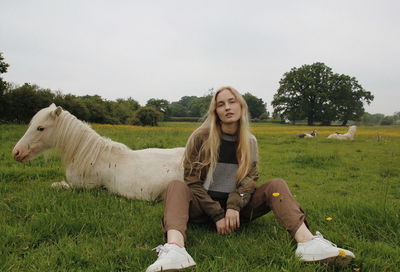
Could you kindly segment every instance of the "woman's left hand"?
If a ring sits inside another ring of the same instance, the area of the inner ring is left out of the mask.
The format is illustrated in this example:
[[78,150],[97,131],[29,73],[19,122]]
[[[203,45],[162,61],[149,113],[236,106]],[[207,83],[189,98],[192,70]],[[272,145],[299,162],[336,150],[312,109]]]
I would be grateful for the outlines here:
[[228,229],[229,233],[234,231],[238,228],[240,227],[240,220],[239,211],[232,209],[227,209],[225,217],[226,228]]

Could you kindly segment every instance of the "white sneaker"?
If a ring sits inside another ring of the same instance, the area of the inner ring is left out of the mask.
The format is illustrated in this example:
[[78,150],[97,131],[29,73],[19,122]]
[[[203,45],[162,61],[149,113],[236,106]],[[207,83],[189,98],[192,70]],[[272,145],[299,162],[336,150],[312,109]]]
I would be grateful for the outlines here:
[[151,265],[147,268],[146,272],[172,271],[178,270],[195,266],[196,264],[193,259],[188,253],[185,248],[182,248],[174,244],[170,244],[166,243],[165,245],[160,245],[153,249],[158,253],[158,259]]
[[303,243],[299,243],[296,250],[295,255],[300,258],[300,260],[307,262],[323,262],[334,263],[339,265],[344,266],[348,265],[355,256],[352,252],[338,247],[331,242],[323,238],[323,236],[317,231],[313,239],[307,242]]

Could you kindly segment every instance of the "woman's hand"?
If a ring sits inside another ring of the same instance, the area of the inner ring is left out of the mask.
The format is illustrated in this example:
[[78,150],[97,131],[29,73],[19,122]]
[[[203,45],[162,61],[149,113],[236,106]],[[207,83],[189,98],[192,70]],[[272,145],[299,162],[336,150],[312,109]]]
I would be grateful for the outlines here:
[[236,229],[240,227],[240,219],[239,212],[233,209],[227,209],[225,217],[221,219],[216,222],[216,228],[218,233],[223,235],[224,234],[228,234],[235,231]]
[[240,220],[239,211],[232,209],[227,209],[225,217],[225,223],[228,233],[234,232],[236,229],[240,227]]
[[222,234],[226,234],[228,233],[227,230],[226,225],[225,218],[223,218],[217,221],[216,222],[216,228],[218,233],[224,235]]

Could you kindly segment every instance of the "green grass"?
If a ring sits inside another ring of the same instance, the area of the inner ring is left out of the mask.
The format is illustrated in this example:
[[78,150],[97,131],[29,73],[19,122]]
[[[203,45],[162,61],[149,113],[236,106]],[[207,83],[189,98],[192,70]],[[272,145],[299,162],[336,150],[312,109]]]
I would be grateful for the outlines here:
[[[71,191],[49,189],[51,183],[64,179],[64,171],[57,152],[49,152],[26,164],[16,163],[11,156],[11,149],[27,128],[22,125],[0,125],[0,271],[142,271],[156,259],[156,254],[150,250],[163,242],[161,227],[162,203],[127,200],[100,189],[89,191],[76,189]],[[351,142],[332,141],[325,138],[329,131],[342,130],[338,128],[322,128],[325,134],[315,139],[297,139],[295,133],[310,130],[303,126],[289,126],[272,124],[254,124],[254,130],[260,147],[260,182],[277,177],[285,179],[305,211],[312,231],[318,230],[339,246],[352,250],[357,257],[354,263],[342,271],[400,271],[400,137],[385,135],[385,128],[375,127],[359,128],[359,135]],[[187,248],[198,264],[194,271],[335,271],[339,269],[320,264],[303,264],[294,257],[295,244],[274,218],[271,213],[251,223],[244,225],[236,232],[227,236],[219,236],[210,226],[189,225]],[[199,123],[162,123],[159,128],[149,129],[113,126],[93,126],[100,134],[124,143],[133,149],[184,146],[187,138]],[[390,135],[400,134],[400,127],[389,127]],[[326,221],[325,217],[332,217],[333,221]],[[378,134],[384,137],[377,139]]]

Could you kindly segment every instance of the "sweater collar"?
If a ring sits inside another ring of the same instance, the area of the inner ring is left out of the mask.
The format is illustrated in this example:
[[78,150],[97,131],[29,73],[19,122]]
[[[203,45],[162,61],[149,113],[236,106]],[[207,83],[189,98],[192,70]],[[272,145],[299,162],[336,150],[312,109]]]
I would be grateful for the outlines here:
[[220,137],[224,140],[233,142],[237,141],[237,135],[233,135],[224,133],[222,133],[222,137]]

